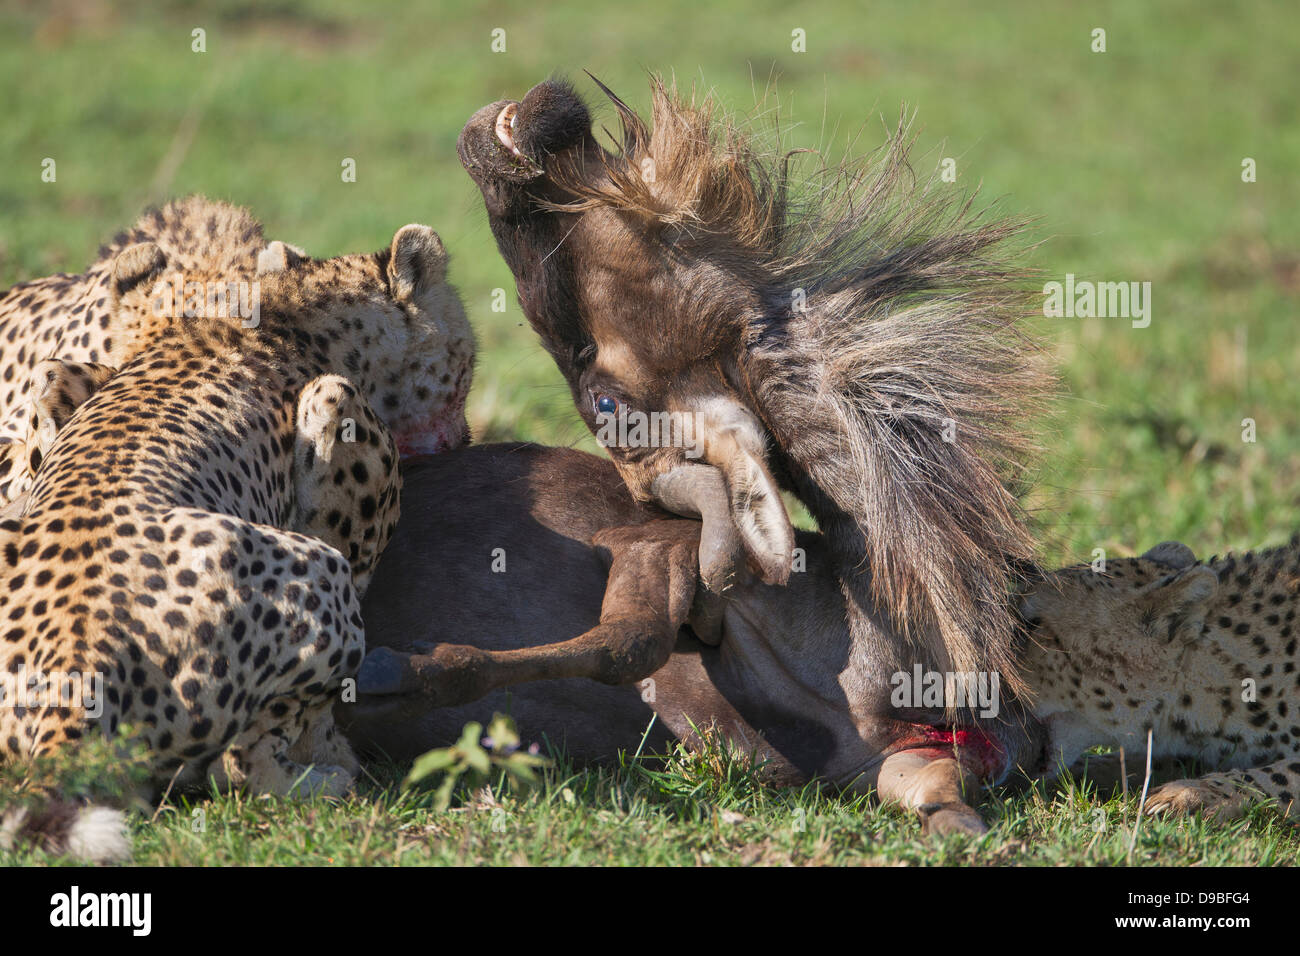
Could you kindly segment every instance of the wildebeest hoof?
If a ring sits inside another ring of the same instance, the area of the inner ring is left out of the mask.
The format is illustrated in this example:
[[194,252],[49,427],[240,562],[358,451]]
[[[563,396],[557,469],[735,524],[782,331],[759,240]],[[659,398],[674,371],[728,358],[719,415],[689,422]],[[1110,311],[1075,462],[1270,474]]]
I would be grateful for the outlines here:
[[951,804],[929,803],[916,807],[921,820],[922,832],[928,835],[942,836],[956,833],[977,836],[988,832],[989,828],[974,809],[964,804]]
[[378,647],[371,650],[364,659],[357,674],[357,689],[360,694],[382,695],[403,693],[403,678],[408,672],[410,655],[402,654],[385,647]]

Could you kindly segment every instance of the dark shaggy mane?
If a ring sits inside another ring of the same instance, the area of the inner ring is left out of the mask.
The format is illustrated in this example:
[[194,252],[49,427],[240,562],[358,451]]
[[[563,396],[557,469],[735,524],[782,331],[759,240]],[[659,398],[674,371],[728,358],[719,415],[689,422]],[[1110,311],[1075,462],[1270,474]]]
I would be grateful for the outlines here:
[[621,122],[618,151],[602,156],[597,170],[579,156],[559,157],[547,175],[575,199],[549,208],[571,211],[605,206],[643,220],[679,253],[715,262],[760,285],[764,308],[748,319],[749,385],[784,453],[803,469],[813,488],[797,487],[839,552],[850,598],[870,596],[938,667],[1001,671],[1006,687],[1022,691],[1014,654],[1014,626],[1006,589],[1019,568],[1033,565],[1034,549],[1016,493],[1036,450],[1030,425],[1055,390],[1040,350],[1020,325],[1034,305],[1028,271],[1016,266],[1027,220],[999,218],[936,174],[920,182],[908,160],[915,138],[904,116],[878,152],[832,165],[813,154],[815,168],[795,179],[795,155],[763,152],[752,135],[725,116],[713,97],[687,99],[654,77],[650,124],[607,90]]

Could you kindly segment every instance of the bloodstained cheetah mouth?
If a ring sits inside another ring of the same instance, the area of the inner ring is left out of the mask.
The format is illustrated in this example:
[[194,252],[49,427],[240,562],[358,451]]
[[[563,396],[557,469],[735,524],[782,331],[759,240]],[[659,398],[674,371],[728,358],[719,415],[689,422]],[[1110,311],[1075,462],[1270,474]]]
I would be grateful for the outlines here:
[[433,421],[394,433],[394,440],[401,458],[405,459],[417,455],[436,454],[455,449],[469,443],[470,436],[467,422],[463,415],[455,417]]
[[436,454],[456,449],[470,442],[471,434],[466,415],[466,405],[468,390],[468,371],[463,369],[458,376],[451,398],[426,417],[404,416],[389,426],[401,460],[419,455]]

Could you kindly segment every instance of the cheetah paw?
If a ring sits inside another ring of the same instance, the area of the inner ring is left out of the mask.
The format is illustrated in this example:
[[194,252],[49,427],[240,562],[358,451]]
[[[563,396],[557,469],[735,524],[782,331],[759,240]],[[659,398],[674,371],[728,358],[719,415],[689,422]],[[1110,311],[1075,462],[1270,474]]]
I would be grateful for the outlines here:
[[341,766],[323,765],[309,768],[293,789],[296,796],[307,797],[311,796],[342,797],[350,791],[354,782],[354,775]]
[[1230,819],[1242,815],[1246,801],[1234,791],[1202,780],[1184,779],[1166,783],[1149,792],[1144,811],[1148,815],[1183,815],[1201,813],[1221,819]]

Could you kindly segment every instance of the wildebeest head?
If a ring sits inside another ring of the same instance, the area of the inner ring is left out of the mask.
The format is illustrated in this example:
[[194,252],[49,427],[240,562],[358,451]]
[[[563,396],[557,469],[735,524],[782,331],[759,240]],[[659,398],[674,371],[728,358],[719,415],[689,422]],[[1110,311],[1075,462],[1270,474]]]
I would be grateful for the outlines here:
[[[793,539],[777,483],[790,488],[809,506],[836,552],[852,609],[884,608],[914,641],[923,663],[943,669],[1000,670],[1008,687],[1017,687],[1006,586],[1009,569],[1032,554],[1008,480],[1029,445],[1022,417],[1047,383],[1014,323],[1026,302],[995,250],[1020,224],[984,220],[964,198],[917,187],[907,162],[907,138],[901,125],[876,163],[822,166],[794,190],[786,159],[767,157],[707,99],[697,105],[655,79],[650,124],[607,90],[622,126],[614,149],[605,149],[592,134],[590,112],[570,85],[553,80],[537,86],[521,100],[492,103],[471,117],[458,142],[462,162],[481,189],[497,243],[514,274],[524,312],[568,381],[579,410],[598,436],[615,418],[659,415],[688,422],[704,462],[722,471],[744,550],[769,583],[789,575]],[[607,445],[628,486],[640,499],[665,499],[662,482],[691,458],[690,446],[628,429]]]
[[[655,497],[655,480],[697,456],[724,470],[737,527],[766,580],[784,580],[789,571],[793,534],[767,462],[765,428],[746,404],[737,359],[748,318],[759,308],[758,291],[764,281],[761,262],[746,248],[724,253],[732,233],[704,235],[683,208],[702,201],[680,192],[688,163],[700,164],[704,155],[686,155],[692,142],[683,128],[671,149],[653,149],[647,130],[623,104],[627,135],[638,139],[629,156],[635,168],[608,153],[593,139],[588,109],[568,85],[552,81],[534,88],[521,103],[495,103],[476,114],[459,139],[462,161],[483,191],[495,235],[516,278],[524,310],[571,386],[578,409],[595,433],[607,426],[614,440],[605,442],[632,492],[643,501]],[[727,216],[757,215],[759,210],[740,207],[764,201],[742,178]],[[702,203],[727,203],[727,199],[710,195]],[[652,153],[672,165],[659,169]],[[707,183],[691,183],[689,189],[709,188]],[[696,152],[714,149],[704,140]]]

